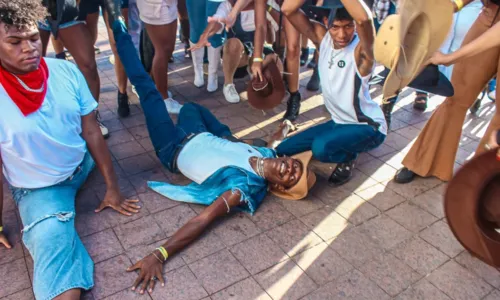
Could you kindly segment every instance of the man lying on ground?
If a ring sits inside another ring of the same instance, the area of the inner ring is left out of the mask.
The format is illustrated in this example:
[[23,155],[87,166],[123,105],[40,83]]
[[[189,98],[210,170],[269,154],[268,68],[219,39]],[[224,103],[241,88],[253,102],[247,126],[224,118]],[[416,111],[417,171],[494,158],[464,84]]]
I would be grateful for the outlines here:
[[129,271],[139,270],[139,275],[133,285],[133,290],[142,282],[139,289],[142,294],[147,287],[151,292],[157,279],[162,280],[161,269],[168,257],[181,250],[196,239],[214,220],[236,210],[241,210],[253,213],[259,206],[269,190],[279,197],[296,200],[305,197],[310,187],[314,184],[315,176],[307,167],[311,156],[310,152],[302,153],[293,158],[285,157],[278,158],[272,149],[253,147],[235,139],[226,125],[220,123],[205,107],[192,103],[185,104],[180,110],[177,125],[174,125],[168,114],[163,98],[146,72],[135,52],[133,44],[120,15],[119,0],[106,0],[106,6],[110,16],[119,55],[123,62],[127,75],[137,90],[152,143],[161,162],[172,172],[180,172],[194,182],[186,186],[177,186],[158,182],[148,184],[152,189],[171,199],[190,203],[203,204],[208,206],[201,214],[191,220],[180,229],[162,246],[129,268]]
[[[93,263],[75,229],[74,223],[76,194],[96,163],[103,176],[107,187],[105,197],[96,213],[106,207],[110,207],[126,215],[138,212],[137,200],[126,200],[120,192],[108,149],[101,133],[95,112],[97,105],[84,77],[75,65],[65,60],[42,58],[42,44],[36,24],[48,14],[39,0],[0,0],[0,109],[2,116],[0,120],[0,167],[12,191],[23,225],[23,242],[33,258],[34,265],[33,288],[36,299],[80,299],[81,289],[89,290],[93,285]],[[3,176],[0,176],[0,244],[12,248],[3,231],[1,214],[3,203]]]

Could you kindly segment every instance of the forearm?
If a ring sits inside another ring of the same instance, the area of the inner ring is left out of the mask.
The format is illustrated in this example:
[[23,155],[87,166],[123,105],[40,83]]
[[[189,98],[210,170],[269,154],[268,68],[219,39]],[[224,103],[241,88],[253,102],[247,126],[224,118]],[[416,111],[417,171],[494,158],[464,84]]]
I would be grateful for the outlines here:
[[451,59],[451,64],[453,64],[460,60],[474,56],[490,49],[496,47],[500,46],[500,22],[497,22],[494,26],[489,29],[480,36],[468,44],[464,45],[455,52],[448,55]]
[[118,187],[117,178],[113,167],[110,153],[108,148],[103,138],[94,115],[92,114],[81,119],[87,118],[87,120],[83,121],[82,132],[82,138],[87,142],[87,147],[104,179],[108,189],[117,189]]
[[370,10],[363,0],[341,0],[342,3],[350,15],[352,16],[356,23],[361,24],[367,22],[371,22],[372,20],[372,16]]
[[223,28],[223,24],[222,24],[218,22],[209,22],[207,27],[205,29],[202,34],[202,36],[206,36],[207,39],[220,32]]
[[254,50],[253,57],[258,58],[263,58],[263,49],[267,31],[267,19],[266,15],[267,1],[263,0],[255,1],[255,25],[254,46]]
[[247,7],[250,3],[254,1],[255,0],[237,0],[230,13],[234,18],[240,14],[243,9]]

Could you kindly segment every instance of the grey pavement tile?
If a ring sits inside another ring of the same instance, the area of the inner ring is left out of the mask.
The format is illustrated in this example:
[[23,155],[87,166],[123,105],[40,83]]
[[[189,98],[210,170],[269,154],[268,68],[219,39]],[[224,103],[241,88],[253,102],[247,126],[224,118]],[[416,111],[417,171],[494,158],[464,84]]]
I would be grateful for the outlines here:
[[394,300],[425,300],[429,299],[436,300],[452,300],[449,297],[434,286],[425,279],[422,280],[415,284],[411,286],[406,290],[397,296]]
[[179,253],[182,257],[186,264],[189,264],[196,261],[225,248],[225,246],[220,239],[212,230],[208,230],[188,246]]
[[212,300],[273,300],[259,285],[253,278],[248,278],[210,296]]
[[440,221],[435,223],[420,233],[420,237],[426,241],[452,258],[456,256],[464,250],[462,246],[456,239],[449,227],[444,221]]
[[128,288],[132,287],[132,285],[137,276],[136,272],[126,272],[126,270],[131,264],[129,259],[125,255],[121,255],[102,262],[95,265],[94,276],[95,285],[91,292],[96,300],[109,296]]
[[410,202],[406,202],[401,204],[386,212],[389,217],[407,229],[415,233],[417,233],[423,229],[427,227],[433,223],[438,220],[437,218],[414,204]]
[[150,244],[156,241],[166,238],[166,235],[158,225],[155,220],[152,216],[147,216],[138,220],[125,224],[120,225],[114,228],[114,230],[118,238],[125,249],[129,249],[135,246],[143,244]]
[[500,299],[500,291],[498,290],[494,290],[494,291],[484,298],[482,299],[485,300],[495,300]]
[[28,271],[24,257],[19,259],[11,262],[0,266],[0,298],[6,296],[13,294],[31,287],[30,278],[29,280]]
[[441,186],[437,187],[417,196],[413,199],[409,200],[425,210],[440,219],[445,217],[444,211],[443,194],[440,190],[442,190]]
[[198,300],[208,295],[207,293],[195,276],[187,266],[185,266],[165,274],[165,278],[166,282],[164,287],[159,284],[157,284],[150,296],[155,300]]
[[182,204],[157,213],[153,215],[155,220],[157,221],[160,227],[167,237],[171,236],[191,219],[197,215],[188,205]]
[[147,209],[152,214],[171,208],[175,206],[180,205],[180,202],[174,201],[169,199],[158,193],[149,191],[138,196],[141,201]]
[[[150,294],[145,293],[142,295],[135,291],[131,291],[130,288],[129,288],[122,291],[105,298],[103,299],[108,300],[142,300],[150,299],[152,298],[148,295]],[[158,288],[158,287],[159,286],[155,287]]]
[[306,226],[320,237],[325,241],[329,240],[340,234],[350,226],[349,222],[343,217],[334,211],[323,209],[309,214],[302,217],[300,219]]
[[494,267],[490,266],[478,259],[472,256],[468,251],[464,251],[454,259],[456,262],[480,277],[491,285],[497,288],[500,288],[500,271]]
[[122,253],[123,249],[115,234],[112,229],[109,229],[93,234],[82,239],[82,241],[89,254],[94,262],[97,263],[118,255]]
[[369,203],[373,205],[383,212],[394,207],[402,202],[406,201],[406,199],[385,186],[381,184],[378,184],[363,190],[355,193]]
[[260,233],[262,231],[243,213],[233,213],[233,214],[220,220],[214,227],[213,229],[219,238],[223,241],[226,246],[231,246],[248,239]]
[[272,200],[272,197],[267,197],[253,216],[249,218],[262,230],[268,230],[285,223],[295,217],[289,212],[280,204],[276,200]]
[[389,249],[393,247],[403,241],[407,239],[412,235],[410,231],[401,226],[385,215],[381,215],[364,223],[360,226],[360,230],[381,248],[385,249]]
[[35,300],[33,292],[31,288],[24,290],[8,296],[4,298],[1,299],[3,300]]
[[316,245],[322,242],[321,238],[314,233],[309,230],[306,225],[299,220],[296,219],[286,223],[271,230],[266,233],[274,242],[280,246],[282,250],[286,252],[290,256],[292,256]]

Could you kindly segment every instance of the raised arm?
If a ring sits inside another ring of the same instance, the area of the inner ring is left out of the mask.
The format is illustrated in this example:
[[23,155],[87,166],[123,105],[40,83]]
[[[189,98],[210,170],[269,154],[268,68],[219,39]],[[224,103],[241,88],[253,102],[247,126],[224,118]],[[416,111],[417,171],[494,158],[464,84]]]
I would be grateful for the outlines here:
[[220,196],[215,202],[208,207],[199,215],[193,218],[176,232],[166,243],[162,245],[162,250],[155,250],[150,254],[126,270],[129,271],[139,270],[139,275],[133,285],[132,290],[135,290],[140,284],[139,293],[143,294],[147,288],[150,293],[153,290],[156,278],[160,280],[163,287],[164,281],[162,274],[162,265],[167,260],[162,252],[164,249],[168,254],[167,258],[173,255],[183,249],[199,237],[210,224],[218,218],[227,215],[233,207],[240,205],[241,193],[228,191]]
[[500,22],[497,22],[496,24],[474,40],[458,49],[458,50],[449,54],[444,54],[440,52],[436,52],[431,58],[428,63],[439,65],[440,64],[446,65],[450,65],[454,64],[463,59],[467,58],[472,57],[490,49],[496,47],[500,47]]
[[190,49],[192,51],[202,48],[206,46],[210,46],[208,39],[212,36],[216,34],[221,33],[224,28],[224,24],[222,22],[228,18],[228,16],[232,9],[231,4],[227,1],[223,1],[219,6],[215,14],[207,19],[208,23],[207,26],[201,35],[199,40],[197,44],[193,45]]
[[[3,232],[3,223],[2,219],[3,205],[3,176],[0,175],[0,229],[0,244],[4,244],[3,245],[10,250],[11,246],[9,242]],[[0,170],[3,170],[3,166],[2,162],[1,153],[0,154]]]

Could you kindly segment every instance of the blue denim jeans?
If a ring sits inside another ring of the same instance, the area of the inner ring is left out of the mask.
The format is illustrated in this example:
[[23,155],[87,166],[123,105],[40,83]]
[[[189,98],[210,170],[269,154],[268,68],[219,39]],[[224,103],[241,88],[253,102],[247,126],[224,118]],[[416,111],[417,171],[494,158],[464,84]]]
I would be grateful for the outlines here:
[[314,158],[322,162],[333,163],[340,163],[349,162],[355,159],[359,153],[365,152],[375,148],[382,144],[386,136],[370,125],[344,124],[338,124],[332,121],[315,126],[284,140],[276,149],[278,155],[285,155],[289,156],[306,151],[312,150]]
[[92,260],[81,241],[74,226],[75,208],[75,199],[77,191],[82,185],[95,165],[91,155],[87,153],[79,167],[75,170],[74,174],[64,181],[55,185],[43,188],[30,189],[10,187],[23,224],[23,242],[33,258],[34,263],[33,288],[36,299],[41,300],[49,300],[68,290],[77,288],[88,290],[92,288],[94,284],[93,277],[94,265]]
[[133,42],[130,36],[127,32],[126,26],[120,21],[115,21],[112,27],[117,47],[118,54],[124,66],[127,75],[130,81],[136,88],[145,117],[146,121],[146,125],[153,145],[157,155],[163,165],[173,172],[173,160],[177,149],[182,146],[182,141],[189,135],[193,133],[209,132],[220,137],[231,135],[229,127],[219,122],[215,116],[207,109],[195,103],[188,103],[183,106],[179,114],[177,125],[174,124],[168,113],[162,96],[157,90],[155,85],[148,73],[145,70],[139,58],[136,54]]

